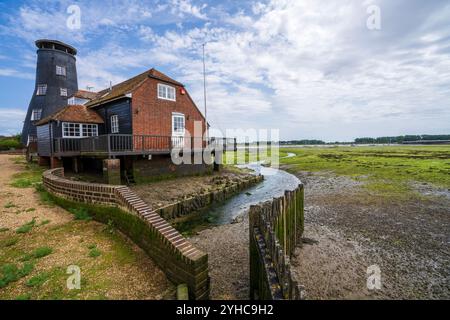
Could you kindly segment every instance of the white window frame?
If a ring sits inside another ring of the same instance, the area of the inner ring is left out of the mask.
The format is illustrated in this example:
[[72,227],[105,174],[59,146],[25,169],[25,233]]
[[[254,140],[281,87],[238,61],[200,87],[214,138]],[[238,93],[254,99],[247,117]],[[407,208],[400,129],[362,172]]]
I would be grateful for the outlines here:
[[111,127],[111,133],[119,133],[119,119],[118,115],[113,115],[110,117]]
[[37,121],[41,119],[42,113],[42,109],[32,109],[31,119],[29,120],[33,121]]
[[176,101],[176,91],[175,87],[160,83],[158,83],[157,88],[157,95],[159,99],[167,100],[172,101]]
[[[66,122],[62,122],[62,137],[65,138],[75,138],[73,139],[87,137],[98,136],[98,124],[80,123]],[[75,133],[75,128],[77,128],[78,135],[70,135],[66,134],[65,130],[66,126],[73,126]],[[85,129],[92,132],[92,135],[84,134]]]
[[56,75],[61,76],[66,76],[66,68],[67,67],[63,66],[56,65]]
[[67,89],[68,88],[60,88],[60,96],[66,97],[68,96]]
[[[183,136],[185,135],[186,127],[185,115],[181,113],[172,113],[172,136],[176,136],[178,137]],[[183,126],[183,130],[181,132],[180,130],[176,131],[175,130],[175,125],[176,119],[182,119]]]
[[36,94],[38,96],[42,96],[46,95],[47,91],[47,84],[39,84],[37,85]]

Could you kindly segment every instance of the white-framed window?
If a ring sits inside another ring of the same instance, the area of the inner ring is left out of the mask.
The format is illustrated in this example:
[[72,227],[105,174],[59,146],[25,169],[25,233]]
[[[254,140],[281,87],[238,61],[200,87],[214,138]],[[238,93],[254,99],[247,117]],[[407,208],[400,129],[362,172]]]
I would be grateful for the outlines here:
[[119,133],[119,119],[118,115],[112,115],[110,119],[111,119],[111,133]]
[[42,111],[42,109],[33,109],[32,112],[31,117],[31,121],[36,121],[41,119]]
[[172,116],[172,135],[175,136],[184,136],[185,132],[185,118],[184,114],[177,113],[173,113]]
[[39,96],[42,95],[46,95],[47,89],[47,84],[40,84],[37,86],[37,90],[36,94]]
[[64,66],[58,66],[57,64],[56,69],[56,75],[65,76],[66,76],[66,67]]
[[176,101],[176,95],[175,88],[171,86],[163,84],[158,83],[157,88],[158,94],[158,98],[167,100]]
[[63,137],[66,138],[81,137],[80,124],[76,123],[71,123],[63,122],[62,126],[63,132]]
[[99,136],[98,135],[98,126],[95,124],[82,124],[82,133],[83,137]]
[[60,96],[68,97],[67,96],[67,88],[60,88]]
[[77,123],[63,122],[62,125],[63,134],[63,138],[78,138],[85,137],[98,136],[98,125],[96,124],[83,124]]

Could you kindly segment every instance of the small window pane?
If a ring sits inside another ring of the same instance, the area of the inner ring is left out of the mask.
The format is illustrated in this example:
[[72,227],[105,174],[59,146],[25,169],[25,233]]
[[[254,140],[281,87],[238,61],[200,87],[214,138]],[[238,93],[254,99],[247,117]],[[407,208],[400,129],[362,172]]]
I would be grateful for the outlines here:
[[32,110],[31,121],[36,121],[41,119],[42,109],[34,109]]
[[67,96],[67,88],[60,88],[60,95],[63,96]]
[[66,76],[66,68],[63,66],[56,66],[56,75]]
[[158,98],[162,99],[175,101],[176,99],[176,97],[175,88],[167,85],[162,84],[158,84]]
[[174,115],[173,118],[173,133],[177,133],[182,134],[185,132],[185,120],[184,116],[178,115]]
[[47,89],[47,84],[39,84],[37,88],[37,95],[46,95]]
[[118,115],[115,115],[111,116],[111,133],[119,133],[119,122]]
[[81,135],[80,129],[80,125],[75,123],[63,123],[63,137],[80,137]]

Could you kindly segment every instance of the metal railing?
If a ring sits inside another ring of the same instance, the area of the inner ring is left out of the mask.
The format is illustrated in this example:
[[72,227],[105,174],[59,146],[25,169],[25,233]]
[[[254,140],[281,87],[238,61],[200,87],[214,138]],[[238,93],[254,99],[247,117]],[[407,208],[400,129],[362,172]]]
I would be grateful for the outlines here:
[[135,154],[157,152],[168,152],[175,148],[189,150],[202,150],[206,148],[216,149],[225,151],[236,150],[237,146],[235,138],[212,138],[208,140],[202,137],[188,137],[168,136],[146,135],[132,135],[109,134],[92,137],[78,138],[58,138],[54,139],[54,145],[53,149],[55,154],[74,153],[105,153],[109,154],[120,153],[124,154],[131,153]]

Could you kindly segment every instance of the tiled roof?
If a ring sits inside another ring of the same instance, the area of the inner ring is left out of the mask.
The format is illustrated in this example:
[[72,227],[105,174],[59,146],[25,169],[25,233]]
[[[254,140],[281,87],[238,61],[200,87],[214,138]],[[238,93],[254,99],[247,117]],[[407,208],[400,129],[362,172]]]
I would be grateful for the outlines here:
[[92,100],[93,99],[99,96],[97,92],[88,91],[84,90],[78,90],[78,91],[71,95],[71,97],[75,97],[79,98]]
[[140,74],[116,85],[112,86],[112,91],[108,88],[98,92],[97,94],[97,98],[87,103],[86,106],[90,107],[113,100],[126,95],[134,90],[144,81],[149,77],[180,86],[184,85],[176,81],[162,73],[153,68]]
[[84,105],[68,105],[62,109],[40,120],[36,125],[42,125],[47,123],[52,120],[56,121],[57,120],[62,121],[82,123],[104,123],[104,122],[100,115],[96,112],[88,108]]

